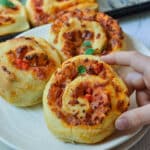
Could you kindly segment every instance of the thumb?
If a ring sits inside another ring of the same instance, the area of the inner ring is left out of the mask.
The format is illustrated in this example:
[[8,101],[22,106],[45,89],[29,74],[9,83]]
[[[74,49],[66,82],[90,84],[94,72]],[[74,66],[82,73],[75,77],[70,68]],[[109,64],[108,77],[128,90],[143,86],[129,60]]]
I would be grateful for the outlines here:
[[131,110],[130,110],[124,113],[117,119],[115,123],[116,129],[121,130],[125,130],[129,129],[134,128],[145,125],[150,124],[150,104],[144,106]]

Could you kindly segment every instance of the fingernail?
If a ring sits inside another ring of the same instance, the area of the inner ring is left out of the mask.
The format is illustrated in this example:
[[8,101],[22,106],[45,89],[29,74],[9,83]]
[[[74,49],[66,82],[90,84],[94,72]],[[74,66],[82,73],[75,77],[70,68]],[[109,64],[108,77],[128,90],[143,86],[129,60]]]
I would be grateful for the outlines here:
[[118,119],[115,123],[116,128],[119,130],[124,130],[129,128],[129,124],[127,119],[125,118],[122,118]]

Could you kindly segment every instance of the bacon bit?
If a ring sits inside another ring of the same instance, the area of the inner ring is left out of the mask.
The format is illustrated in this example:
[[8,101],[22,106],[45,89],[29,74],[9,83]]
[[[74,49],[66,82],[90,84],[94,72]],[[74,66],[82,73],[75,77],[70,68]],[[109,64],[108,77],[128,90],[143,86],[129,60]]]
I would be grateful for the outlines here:
[[[55,103],[59,105],[57,106],[61,106],[62,102],[62,98],[61,100],[62,97],[63,89],[60,88],[60,87],[53,85],[52,84],[52,88],[49,90],[48,99],[49,99],[48,103],[51,104],[49,103],[54,103],[57,102]],[[56,100],[54,101],[52,100]]]
[[96,39],[98,39],[102,36],[101,35],[100,33],[96,35]]
[[52,19],[52,15],[50,15],[44,12],[42,7],[43,5],[43,0],[32,0],[31,3],[32,1],[33,8],[36,13],[35,18],[34,24],[37,26],[40,25],[48,23],[50,20],[54,20]]
[[20,69],[24,70],[28,70],[29,69],[29,65],[26,61],[25,63],[22,59],[16,59],[15,61],[15,65]]
[[101,103],[100,100],[96,100],[94,98],[91,104],[91,107],[93,110],[99,107]]
[[86,91],[86,93],[91,94],[92,94],[93,91],[92,88],[87,88]]
[[25,59],[29,61],[30,61],[30,66],[32,66],[36,67],[37,65],[37,67],[42,66],[46,66],[49,62],[48,56],[42,53],[41,54],[33,53],[35,54],[25,56]]
[[93,97],[91,96],[93,95],[87,94],[83,97],[85,97],[85,99],[89,100],[87,101],[92,101]]
[[62,107],[62,96],[61,96],[57,98],[55,102],[55,105],[59,107]]
[[63,36],[65,39],[73,41],[73,33],[71,32],[67,32],[66,34],[66,31],[63,35]]
[[84,62],[88,62],[89,60],[87,57],[84,61]]
[[71,106],[76,106],[74,105],[79,104],[78,100],[71,100],[71,102],[70,100],[68,104],[73,105]]
[[93,62],[92,67],[94,70],[95,74],[99,74],[102,70],[103,68],[103,64],[102,63],[100,64],[94,63]]
[[32,71],[36,72],[37,75],[40,80],[42,80],[46,78],[46,72],[42,70],[44,69],[36,67],[32,69],[34,70]]
[[12,17],[0,16],[0,25],[8,25],[14,23],[15,23],[15,21]]
[[86,26],[86,24],[81,24],[81,27],[85,28]]
[[21,66],[23,70],[27,70],[29,68],[29,64],[25,63],[26,62],[22,62]]
[[118,100],[117,107],[117,109],[121,112],[123,112],[127,109],[125,108],[124,110],[124,101],[122,100]]
[[76,119],[76,115],[74,116],[69,116],[65,119],[68,119],[66,121],[70,124],[75,126],[80,124],[80,121],[77,117]]
[[80,30],[75,30],[75,31],[64,33],[63,36],[65,39],[70,40],[73,42],[74,42],[78,41],[79,38],[81,38],[81,34],[82,34]]
[[65,118],[65,117],[62,112],[58,111],[60,110],[54,110],[53,108],[54,113],[55,111],[58,118]]
[[26,53],[27,53],[28,49],[32,49],[26,46],[22,46],[17,48],[16,49],[16,57],[22,59]]
[[87,71],[89,74],[96,74],[97,75],[102,71],[103,67],[102,68],[103,65],[93,63],[91,66],[90,65]]
[[22,63],[22,59],[16,59],[15,63],[16,65],[20,65]]
[[75,56],[79,54],[83,54],[84,52],[83,48],[81,48],[81,46],[84,40],[88,40],[92,38],[93,38],[94,34],[91,32],[87,30],[86,30],[82,32],[79,30],[73,30],[75,31],[65,32],[63,35],[63,36],[65,40],[64,45],[62,49],[62,50],[68,58],[73,57],[71,56]]
[[100,111],[98,110],[97,109],[94,113],[94,115],[93,113],[91,119],[93,123],[97,124],[102,122],[102,121],[105,117],[106,115]]
[[70,24],[67,22],[65,22],[65,25],[69,27],[70,27]]
[[117,83],[115,80],[112,80],[112,84],[116,92],[116,95],[122,91],[122,89]]
[[96,102],[97,99],[98,101],[102,100],[104,104],[104,102],[105,100],[108,104],[109,102],[109,100],[107,94],[106,96],[106,92],[105,94],[101,87],[96,88],[93,92],[93,98]]
[[73,95],[74,98],[77,98],[79,94],[80,96],[84,94],[84,91],[82,86],[79,87],[77,87],[74,92]]

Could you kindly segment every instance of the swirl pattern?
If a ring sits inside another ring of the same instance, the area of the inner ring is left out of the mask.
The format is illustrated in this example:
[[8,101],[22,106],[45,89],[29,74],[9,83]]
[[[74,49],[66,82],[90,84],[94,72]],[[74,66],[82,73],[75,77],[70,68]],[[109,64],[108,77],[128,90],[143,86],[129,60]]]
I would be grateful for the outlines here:
[[73,142],[73,141],[81,143],[94,143],[99,142],[108,136],[112,134],[115,129],[114,124],[115,119],[122,113],[127,110],[129,103],[128,92],[126,87],[123,82],[112,69],[110,66],[99,60],[99,57],[93,56],[80,55],[70,59],[66,61],[62,64],[62,67],[55,72],[48,83],[44,92],[43,100],[45,116],[49,128],[57,137],[66,141]]
[[27,0],[27,5],[26,5],[30,21],[33,26],[38,26],[40,25],[49,23],[53,21],[59,16],[65,12],[63,11],[71,11],[77,9],[83,9],[81,10],[88,8],[88,9],[97,10],[98,8],[98,4],[94,1],[96,0]]
[[21,38],[17,38],[1,43],[0,46],[1,51],[0,54],[0,75],[1,79],[0,86],[0,95],[4,97],[6,100],[15,105],[20,106],[27,106],[35,104],[41,102],[42,93],[45,86],[51,75],[60,64],[60,61],[56,51],[44,40],[40,38],[26,37],[19,37]]
[[29,27],[29,25],[27,19],[26,13],[24,8],[20,2],[16,0],[9,0],[13,3],[14,7],[13,8],[5,7],[0,5],[0,36],[6,35],[12,33],[20,32],[28,29]]
[[101,12],[97,12],[90,10],[85,10],[83,11],[77,10],[75,11],[69,12],[61,16],[53,23],[49,33],[49,42],[59,51],[61,56],[62,56],[62,60],[65,60],[71,57],[82,54],[85,54],[86,49],[87,48],[83,46],[83,43],[87,41],[91,43],[90,48],[94,48],[94,54],[98,54],[101,55],[120,50],[124,47],[124,38],[123,33],[119,25],[116,20],[115,20],[109,16]]

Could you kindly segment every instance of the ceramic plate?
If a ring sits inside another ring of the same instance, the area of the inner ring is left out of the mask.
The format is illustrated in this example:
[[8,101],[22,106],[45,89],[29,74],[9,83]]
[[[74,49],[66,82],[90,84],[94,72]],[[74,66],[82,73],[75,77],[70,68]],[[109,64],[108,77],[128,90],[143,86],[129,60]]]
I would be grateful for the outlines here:
[[[38,105],[33,107],[25,108],[18,108],[11,105],[6,102],[1,98],[0,99],[0,140],[9,146],[15,149],[38,150],[47,150],[51,149],[58,150],[92,150],[109,149],[117,146],[118,145],[127,141],[138,133],[141,129],[137,129],[136,131],[121,132],[117,132],[110,137],[104,141],[102,143],[93,145],[75,144],[65,143],[55,138],[48,130],[45,123],[42,110],[42,105]],[[50,25],[43,25],[45,26],[38,27],[23,33],[18,36],[35,36],[45,38],[47,41],[48,30],[49,32]],[[150,51],[138,41],[131,37],[127,36],[126,37],[127,49],[136,50],[137,50],[147,55],[150,55]],[[136,107],[134,94],[131,98],[131,104],[130,109]]]

